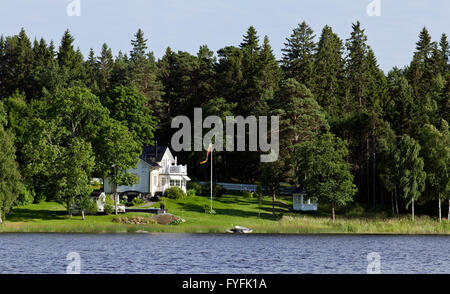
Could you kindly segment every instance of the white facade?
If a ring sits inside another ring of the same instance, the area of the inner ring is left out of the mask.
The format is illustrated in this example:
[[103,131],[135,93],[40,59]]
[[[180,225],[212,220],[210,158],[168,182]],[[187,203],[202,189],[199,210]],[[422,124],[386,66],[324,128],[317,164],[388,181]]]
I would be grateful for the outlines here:
[[[154,197],[156,193],[164,194],[165,190],[171,187],[176,186],[180,187],[186,193],[187,182],[191,180],[187,175],[187,165],[177,165],[177,159],[173,157],[168,147],[158,162],[150,164],[142,159],[140,159],[136,168],[128,171],[138,177],[138,182],[132,186],[118,186],[117,189],[119,193],[134,191],[145,194],[150,194]],[[105,178],[104,191],[107,193],[113,193],[113,188],[110,182],[109,178]]]
[[305,197],[305,195],[303,194],[293,194],[293,210],[298,211],[317,211],[317,201],[309,197]]

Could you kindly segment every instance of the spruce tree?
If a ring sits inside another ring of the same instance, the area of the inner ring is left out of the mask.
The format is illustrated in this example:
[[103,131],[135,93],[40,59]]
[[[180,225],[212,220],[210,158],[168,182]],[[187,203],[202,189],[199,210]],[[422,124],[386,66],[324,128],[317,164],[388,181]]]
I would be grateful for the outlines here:
[[343,54],[343,42],[332,30],[330,26],[325,26],[322,31],[318,44],[316,53],[314,56],[314,60],[312,91],[315,95],[317,101],[325,110],[329,115],[334,116],[341,114],[343,107],[345,93],[343,89],[344,83],[344,62],[342,54]]
[[369,77],[367,70],[367,61],[368,45],[366,44],[367,38],[361,26],[359,21],[351,26],[353,30],[350,38],[346,40],[346,46],[347,52],[345,69],[346,71],[347,108],[350,112],[364,107],[367,101],[367,85]]
[[293,78],[308,87],[312,85],[314,56],[316,47],[314,40],[315,36],[312,28],[303,21],[293,31],[290,37],[286,39],[286,43],[284,43],[285,48],[282,49],[283,55],[281,65],[285,75],[285,78]]

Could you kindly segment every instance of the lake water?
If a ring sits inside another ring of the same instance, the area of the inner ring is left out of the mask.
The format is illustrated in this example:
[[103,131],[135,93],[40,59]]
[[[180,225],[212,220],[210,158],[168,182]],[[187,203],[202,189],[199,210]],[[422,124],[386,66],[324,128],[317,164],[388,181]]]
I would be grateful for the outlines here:
[[66,259],[70,251],[79,254],[81,261],[81,273],[197,273],[205,274],[218,273],[246,273],[250,274],[265,273],[355,273],[366,274],[368,265],[367,257],[370,252],[379,253],[381,273],[450,273],[450,236],[384,236],[350,235],[346,236],[326,235],[226,235],[160,234],[86,235],[76,234],[0,234],[0,273],[65,273],[67,267],[71,261]]

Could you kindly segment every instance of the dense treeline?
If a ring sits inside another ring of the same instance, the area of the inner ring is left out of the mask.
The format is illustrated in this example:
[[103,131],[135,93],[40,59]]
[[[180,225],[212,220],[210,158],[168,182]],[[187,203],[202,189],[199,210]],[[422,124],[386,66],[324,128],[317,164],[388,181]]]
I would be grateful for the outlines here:
[[[66,30],[58,47],[44,39],[31,41],[22,28],[18,35],[0,37],[0,135],[9,138],[1,142],[0,160],[0,170],[9,170],[24,187],[19,202],[58,199],[69,207],[76,197],[89,193],[89,178],[113,174],[117,183],[132,182],[132,178],[122,171],[134,165],[141,146],[148,144],[169,145],[173,131],[170,127],[171,119],[180,114],[193,118],[193,107],[203,107],[203,116],[280,115],[280,161],[260,164],[258,152],[216,152],[215,157],[215,181],[265,182],[274,198],[278,193],[281,181],[304,185],[310,191],[331,203],[332,207],[354,200],[371,207],[388,209],[397,214],[408,206],[421,205],[422,212],[441,214],[441,203],[450,198],[450,102],[449,43],[444,33],[438,42],[433,41],[426,28],[421,31],[411,64],[402,69],[394,68],[386,74],[379,68],[375,54],[367,43],[367,37],[359,22],[354,23],[351,35],[343,40],[326,25],[319,36],[303,21],[286,40],[280,62],[275,58],[268,37],[261,38],[254,27],[249,28],[240,44],[227,46],[214,53],[204,44],[196,55],[168,48],[162,58],[156,60],[141,29],[133,36],[131,52],[114,55],[105,43],[97,56],[92,49],[86,59],[74,45],[74,37]],[[202,180],[208,179],[208,167],[198,165],[204,155],[200,152],[181,152],[180,161],[188,164],[190,176]],[[0,188],[5,195],[17,192]],[[9,154],[14,147],[15,158]],[[17,179],[19,171],[23,180]]]

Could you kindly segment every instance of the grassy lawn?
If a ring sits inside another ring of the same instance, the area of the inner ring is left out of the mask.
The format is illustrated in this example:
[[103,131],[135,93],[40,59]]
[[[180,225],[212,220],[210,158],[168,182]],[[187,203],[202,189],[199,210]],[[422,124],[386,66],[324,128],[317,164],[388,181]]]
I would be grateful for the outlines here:
[[[255,233],[362,233],[411,234],[450,234],[450,222],[444,221],[440,224],[434,219],[424,216],[417,217],[415,223],[411,222],[408,216],[390,218],[383,214],[367,213],[356,215],[349,212],[337,216],[337,220],[333,223],[330,219],[327,205],[319,207],[319,213],[307,214],[288,212],[291,205],[289,198],[282,201],[286,203],[277,203],[275,209],[277,215],[272,216],[272,203],[270,198],[264,198],[262,208],[258,217],[258,203],[256,199],[228,195],[220,198],[215,198],[212,205],[217,214],[212,215],[205,212],[205,207],[210,205],[210,199],[206,197],[191,197],[181,200],[167,200],[166,207],[169,212],[186,220],[186,222],[178,225],[137,225],[121,224],[113,222],[115,215],[104,215],[86,216],[86,220],[82,220],[80,215],[69,218],[63,206],[54,202],[35,204],[15,208],[12,213],[7,216],[6,223],[0,226],[0,232],[62,232],[85,233],[121,233],[142,231],[153,232],[204,233],[223,233],[233,225],[238,225],[252,228]],[[127,213],[127,216],[150,216],[145,213]],[[154,205],[159,208],[159,203]]]

